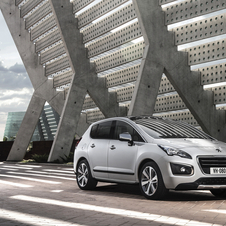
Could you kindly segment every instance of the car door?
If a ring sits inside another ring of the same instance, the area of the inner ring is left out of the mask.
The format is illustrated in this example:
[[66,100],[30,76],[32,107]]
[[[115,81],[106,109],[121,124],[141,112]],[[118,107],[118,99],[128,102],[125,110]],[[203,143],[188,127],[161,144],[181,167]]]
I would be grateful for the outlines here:
[[112,121],[108,121],[103,123],[95,124],[91,129],[91,134],[90,132],[91,141],[88,148],[88,153],[90,164],[91,169],[94,177],[102,179],[107,179],[108,177],[107,160],[109,144],[109,141],[111,130]]
[[[108,160],[108,166],[109,178],[111,179],[115,179],[119,181],[123,180],[130,181],[132,181],[131,182],[135,180],[135,168],[137,156],[138,148],[138,143],[143,142],[143,140],[133,127],[127,123],[122,121],[116,121],[115,123],[115,127],[113,135],[113,139],[109,141]],[[132,137],[135,143],[131,146],[129,146],[128,142],[119,140],[119,134],[123,133],[125,132],[129,132]]]

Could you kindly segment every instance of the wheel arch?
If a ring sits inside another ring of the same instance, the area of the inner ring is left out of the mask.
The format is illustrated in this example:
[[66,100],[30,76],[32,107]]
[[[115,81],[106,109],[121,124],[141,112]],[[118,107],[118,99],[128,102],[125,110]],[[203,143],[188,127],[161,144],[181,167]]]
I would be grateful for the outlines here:
[[160,169],[158,165],[153,159],[147,158],[145,159],[143,159],[140,163],[138,167],[137,172],[138,178],[141,170],[141,168],[144,167],[142,166],[148,162],[154,162],[157,166],[160,171]]
[[76,171],[77,173],[78,164],[80,161],[85,160],[88,162],[88,160],[84,157],[83,156],[79,158],[76,164]]

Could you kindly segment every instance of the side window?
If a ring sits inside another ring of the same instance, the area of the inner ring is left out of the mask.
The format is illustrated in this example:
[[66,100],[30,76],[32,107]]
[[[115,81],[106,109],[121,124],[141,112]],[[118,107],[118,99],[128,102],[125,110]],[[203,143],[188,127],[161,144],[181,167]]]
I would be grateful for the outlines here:
[[121,121],[117,121],[116,123],[113,139],[119,140],[117,139],[119,139],[119,135],[122,133],[127,132],[132,136],[134,142],[135,141],[144,142],[140,135],[137,132],[133,127],[126,123]]
[[90,134],[91,138],[96,139],[110,139],[110,135],[111,129],[112,121],[107,121],[109,122],[106,122],[94,125],[91,129],[91,133]]

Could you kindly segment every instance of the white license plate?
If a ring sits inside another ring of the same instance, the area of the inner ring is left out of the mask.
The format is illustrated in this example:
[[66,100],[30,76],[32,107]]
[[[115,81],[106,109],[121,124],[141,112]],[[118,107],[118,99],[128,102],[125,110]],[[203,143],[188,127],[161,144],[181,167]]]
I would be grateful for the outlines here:
[[210,174],[226,174],[226,168],[225,167],[223,168],[210,168]]

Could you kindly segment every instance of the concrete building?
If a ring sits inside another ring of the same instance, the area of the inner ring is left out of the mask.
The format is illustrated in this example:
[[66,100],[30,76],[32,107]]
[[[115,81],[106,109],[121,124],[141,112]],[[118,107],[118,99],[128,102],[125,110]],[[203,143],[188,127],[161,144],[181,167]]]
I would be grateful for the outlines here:
[[106,117],[145,114],[163,116],[185,121],[201,128],[206,132],[220,140],[226,141],[225,107],[226,57],[225,53],[226,33],[225,19],[226,7],[225,0],[110,0],[1,0],[0,7],[35,90],[16,139],[7,160],[22,160],[27,147],[46,101],[53,107],[60,116],[59,124],[48,161],[57,160],[60,155],[69,153],[75,134],[81,135],[91,122]]
[[[34,141],[53,140],[56,133],[59,122],[59,116],[57,112],[48,105],[45,105],[38,122],[34,132],[32,136],[31,141]],[[10,140],[14,140],[16,137],[25,115],[25,112],[9,112],[8,115],[7,119],[4,133],[4,137],[6,137],[8,141]]]

